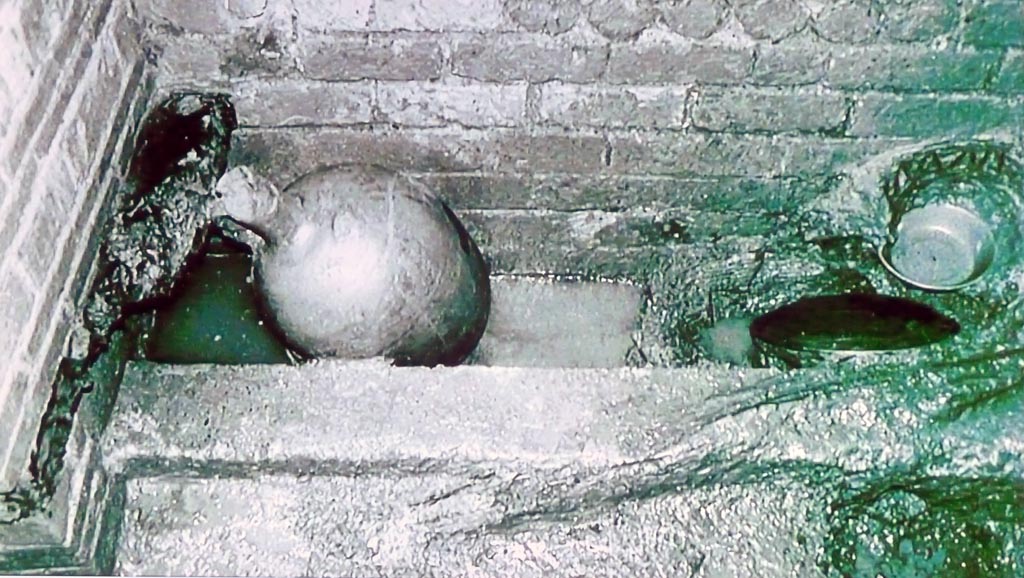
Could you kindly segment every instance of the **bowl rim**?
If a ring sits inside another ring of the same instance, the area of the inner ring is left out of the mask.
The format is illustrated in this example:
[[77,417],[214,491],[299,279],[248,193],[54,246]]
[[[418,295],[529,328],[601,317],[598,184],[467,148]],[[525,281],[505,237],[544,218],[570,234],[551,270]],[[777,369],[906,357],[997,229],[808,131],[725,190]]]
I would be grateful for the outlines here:
[[900,217],[900,223],[897,227],[897,233],[903,223],[903,218],[910,213],[927,209],[949,210],[967,215],[984,227],[984,244],[990,251],[989,265],[979,272],[975,271],[962,281],[952,284],[945,285],[931,284],[914,279],[901,272],[891,261],[890,250],[896,244],[896,239],[890,236],[887,242],[880,245],[877,252],[880,260],[884,267],[897,278],[907,284],[921,289],[933,291],[952,291],[961,289],[976,283],[981,279],[996,260],[996,248],[991,225],[984,220],[974,211],[953,203],[934,203],[912,209]]

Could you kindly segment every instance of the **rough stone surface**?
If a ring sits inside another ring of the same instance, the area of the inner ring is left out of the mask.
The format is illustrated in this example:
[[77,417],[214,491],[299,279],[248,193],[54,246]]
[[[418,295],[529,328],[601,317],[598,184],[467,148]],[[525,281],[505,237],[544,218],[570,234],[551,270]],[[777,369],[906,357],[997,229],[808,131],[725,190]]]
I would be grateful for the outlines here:
[[932,91],[953,91],[976,90],[985,87],[998,69],[1002,55],[995,51],[983,51],[946,49],[936,50],[918,45],[877,45],[860,47],[851,46],[832,49],[833,61],[826,78],[828,85],[840,88],[868,88],[915,92]]
[[[14,366],[8,366],[9,372],[0,378],[6,382],[0,396],[0,422],[13,428],[19,424],[26,396],[35,380],[34,376],[30,378],[25,372]],[[0,464],[4,465],[0,479],[1,487],[5,490],[12,488],[16,483],[25,481],[28,476],[28,452],[16,450],[22,436],[13,435],[5,439],[4,443],[0,444]]]
[[627,44],[617,44],[612,47],[606,78],[608,82],[619,84],[636,84],[659,83],[682,84],[697,82],[711,84],[739,84],[748,77],[753,60],[753,50],[750,48],[712,43],[697,43],[683,42],[660,35],[644,33],[637,41]]
[[999,128],[1015,129],[1020,120],[1022,105],[1013,106],[997,99],[975,97],[959,98],[953,97],[941,98],[913,95],[898,96],[880,95],[866,95],[858,100],[849,133],[855,136],[888,136],[921,138],[938,137],[954,139],[971,137]]
[[556,281],[523,277],[498,277],[492,280],[492,308],[486,331],[470,361],[476,365],[517,367],[610,368],[625,366],[627,353],[633,345],[631,334],[637,329],[641,296],[638,288],[622,283],[575,281]]
[[823,9],[813,18],[813,27],[820,36],[830,41],[843,43],[862,44],[872,42],[878,37],[881,26],[881,15],[878,3],[873,0],[837,0],[823,3]]
[[238,17],[227,9],[228,3],[224,2],[208,2],[201,0],[152,0],[141,4],[141,16],[147,20],[155,23],[182,29],[186,31],[207,34],[228,33],[237,31],[245,21],[245,17]]
[[690,89],[671,87],[617,87],[611,88],[583,87],[551,83],[540,86],[537,108],[537,121],[542,124],[551,124],[575,128],[583,127],[606,128],[682,128],[686,119],[687,105],[690,99]]
[[521,125],[525,122],[527,88],[525,84],[511,85],[485,85],[465,86],[418,83],[378,83],[377,106],[383,120],[403,126],[416,127],[428,127],[454,125],[469,127],[512,127]]
[[[779,576],[826,576],[830,566],[887,568],[871,555],[845,552],[836,531],[858,519],[844,507],[867,490],[869,498],[924,478],[954,483],[1003,471],[1008,483],[1021,475],[1020,412],[998,411],[945,422],[946,401],[959,395],[970,372],[933,365],[911,366],[895,361],[787,373],[708,366],[674,369],[552,369],[462,367],[451,370],[401,369],[373,361],[357,363],[324,362],[298,367],[165,367],[131,364],[102,446],[109,471],[129,479],[118,569],[125,574],[238,573],[219,565],[223,559],[254,573],[286,574],[301,566],[303,574],[583,575]],[[978,500],[1000,500],[999,516],[1015,502],[985,492]],[[860,529],[858,539],[886,536]],[[957,534],[942,543],[962,548]],[[271,547],[271,538],[279,538],[288,548]]]
[[1001,67],[1001,71],[995,83],[995,89],[1000,92],[1010,96],[1018,96],[1024,93],[1024,51],[1020,50],[1008,51]]
[[372,79],[383,80],[427,80],[439,78],[442,73],[443,56],[439,37],[431,35],[377,34],[312,36],[301,42],[298,48],[300,62],[304,75],[309,78],[335,81]]
[[603,72],[608,55],[608,46],[592,38],[582,37],[561,38],[555,39],[545,35],[513,34],[478,36],[456,41],[452,49],[452,63],[454,74],[477,80],[493,82],[512,82],[519,81],[542,82],[556,80],[571,82],[587,82],[596,80]]
[[959,16],[958,0],[891,0],[884,4],[884,16],[882,36],[895,41],[917,42],[933,40],[953,32],[958,24]]
[[[809,487],[757,483],[749,486],[707,487],[617,505],[595,506],[580,521],[516,521],[507,528],[494,528],[496,516],[485,509],[492,503],[521,502],[572,482],[553,471],[523,467],[519,475],[550,482],[552,489],[522,488],[514,473],[499,465],[479,472],[428,472],[411,476],[389,473],[346,476],[316,476],[307,480],[288,475],[268,475],[258,482],[244,479],[146,478],[129,483],[123,541],[117,551],[116,575],[301,575],[362,576],[367,575],[568,577],[573,576],[732,576],[736,578],[763,578],[765,565],[779,569],[779,575],[823,576],[813,564],[815,538],[792,550],[808,521],[826,509],[825,500]],[[668,518],[673,524],[652,528],[655,520]]]
[[[37,61],[47,59],[52,53],[53,45],[60,40],[65,23],[71,28],[76,24],[72,19],[77,8],[74,1],[64,0],[57,2],[45,2],[41,0],[30,0],[21,3],[20,12],[20,29],[27,47]],[[10,13],[7,17],[13,17]]]
[[261,130],[241,130],[236,132],[231,152],[233,164],[255,165],[259,171],[280,186],[286,185],[299,176],[320,167],[342,164],[372,164],[400,172],[458,172],[486,170],[496,172],[570,172],[595,173],[605,166],[605,140],[598,135],[540,131],[527,132],[495,128],[486,130],[449,128],[406,130],[378,129],[348,129],[308,127],[289,131]]
[[504,28],[504,9],[500,0],[376,0],[374,8],[374,28],[379,30],[446,31],[482,31]]
[[300,29],[318,32],[341,31],[360,31],[369,29],[373,6],[373,0],[348,0],[332,2],[322,2],[318,0],[293,0],[295,19]]
[[1004,47],[1011,46],[1020,47],[1024,46],[1024,8],[1019,0],[992,0],[980,1],[976,0],[971,3],[964,20],[965,26],[963,33],[963,38],[965,43],[981,47]]
[[25,272],[21,270],[19,265],[10,265],[5,269],[0,286],[0,296],[2,296],[2,309],[0,309],[0,344],[12,359],[20,353],[19,346],[30,329],[27,325],[34,308],[35,299],[38,289]]
[[700,92],[692,117],[693,127],[714,131],[735,132],[835,132],[843,126],[848,106],[846,98],[842,94],[829,93],[825,94],[782,92],[754,92],[748,89],[708,89]]
[[701,39],[707,38],[719,29],[722,25],[727,13],[727,8],[723,0],[670,0],[657,3],[662,18],[666,24],[673,32],[690,38]]
[[513,20],[525,29],[532,32],[543,32],[549,34],[559,34],[572,28],[575,24],[580,15],[581,7],[577,0],[507,0],[505,9]]
[[[672,444],[669,438],[644,435],[662,426],[650,417],[673,415],[679,429],[714,393],[725,393],[770,374],[764,370],[740,372],[722,367],[685,368],[680,370],[500,368],[469,366],[445,369],[395,368],[383,360],[344,362],[326,360],[300,366],[161,366],[142,363],[130,364],[103,444],[105,461],[112,471],[139,475],[165,457],[199,462],[303,464],[315,459],[328,468],[345,468],[361,463],[449,460],[563,462],[567,460],[609,465],[644,456]],[[642,391],[659,394],[636,406],[623,402]]]
[[373,120],[374,85],[367,83],[332,83],[284,80],[269,80],[264,82],[239,84],[234,87],[234,103],[239,124],[245,126],[259,126],[264,127],[317,124],[330,125],[345,125],[369,123]]
[[684,176],[744,176],[751,177],[802,176],[832,174],[846,163],[863,161],[895,144],[884,139],[861,140],[824,138],[811,139],[800,136],[743,135],[690,133],[681,138],[678,134],[652,133],[640,135],[611,135],[610,142],[613,152],[612,171],[628,174],[654,174]]
[[746,32],[755,38],[776,41],[792,35],[806,27],[809,15],[803,4],[798,0],[734,0],[732,5],[735,13]]
[[668,209],[769,212],[808,202],[828,188],[825,181],[773,178],[686,178],[646,176],[547,174],[506,175],[498,174],[421,174],[416,177],[429,185],[453,208],[486,210],[492,208],[555,211],[603,210],[612,212],[641,209],[656,212]]
[[227,56],[227,48],[222,41],[212,41],[204,43],[197,43],[191,38],[179,36],[167,36],[148,42],[148,48],[156,63],[150,67],[156,72],[156,77],[161,84],[171,86],[186,84],[196,88],[205,87],[218,83],[226,84],[222,70],[222,64]]
[[606,211],[577,211],[569,213],[537,214],[529,211],[507,210],[463,211],[461,216],[491,264],[492,272],[502,274],[528,273],[554,275],[610,276],[614,278],[626,278],[637,273],[639,265],[664,252],[669,252],[680,259],[705,259],[705,273],[714,268],[707,254],[708,244],[721,237],[740,236],[763,239],[776,226],[755,213],[716,211],[692,212],[688,210],[669,211],[658,214],[643,210],[610,213]]
[[757,44],[755,51],[755,60],[750,80],[751,84],[778,86],[816,84],[824,78],[830,61],[832,49],[831,45],[805,33],[778,43],[764,42]]
[[609,39],[619,41],[633,39],[653,23],[657,15],[654,4],[649,0],[593,0],[588,6],[587,11],[589,22],[603,35]]
[[250,30],[228,37],[223,37],[224,55],[220,63],[221,74],[231,78],[258,76],[268,77],[284,75],[295,68],[288,31],[277,28],[262,28]]

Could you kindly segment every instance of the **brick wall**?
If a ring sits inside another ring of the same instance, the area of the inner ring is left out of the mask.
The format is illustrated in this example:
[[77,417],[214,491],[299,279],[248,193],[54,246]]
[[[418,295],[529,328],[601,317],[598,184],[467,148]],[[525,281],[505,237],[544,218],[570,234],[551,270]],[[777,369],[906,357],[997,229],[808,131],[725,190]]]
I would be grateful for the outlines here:
[[97,237],[92,232],[117,175],[107,169],[122,166],[123,143],[134,129],[128,121],[138,102],[143,71],[138,29],[127,2],[120,0],[10,0],[0,3],[0,352],[0,491],[28,476],[27,465],[41,416],[49,398],[57,362],[67,340],[97,246]]
[[[518,231],[563,235],[571,212],[622,213],[701,210],[689,225],[697,237],[741,215],[778,211],[783,200],[793,210],[832,176],[891,149],[939,139],[992,136],[1020,141],[1024,86],[1024,7],[1019,0],[676,0],[366,0],[326,3],[303,0],[257,0],[234,2],[146,0],[139,13],[149,23],[147,40],[163,89],[200,86],[233,92],[243,128],[236,134],[235,162],[255,163],[283,184],[317,166],[342,162],[370,162],[425,175],[473,226],[498,270],[580,270],[581,258],[600,261],[601,237],[570,243],[587,253],[567,260],[560,245]],[[527,228],[507,226],[507,216]],[[615,245],[608,258],[622,260]]]
[[[138,5],[160,90],[203,87],[233,93],[242,127],[235,135],[232,163],[253,165],[281,185],[325,164],[371,163],[415,174],[432,185],[463,219],[495,273],[542,273],[633,281],[646,288],[650,299],[642,314],[644,360],[657,365],[691,363],[693,334],[719,299],[719,315],[748,315],[737,281],[761,275],[765,243],[785,236],[850,234],[835,208],[852,211],[885,206],[877,185],[896,156],[941,140],[987,138],[1024,145],[1024,3],[1020,0],[359,0],[325,3],[308,0],[253,0],[209,3],[199,0],[145,0]],[[791,276],[773,282],[781,287],[801,281]],[[830,217],[813,212],[828,205]]]

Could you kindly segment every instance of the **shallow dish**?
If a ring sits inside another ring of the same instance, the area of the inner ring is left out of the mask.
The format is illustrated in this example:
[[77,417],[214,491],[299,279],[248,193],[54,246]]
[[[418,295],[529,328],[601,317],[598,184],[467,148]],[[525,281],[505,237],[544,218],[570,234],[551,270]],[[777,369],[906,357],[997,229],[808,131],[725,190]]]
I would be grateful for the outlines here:
[[953,204],[935,204],[908,211],[900,220],[894,239],[879,249],[880,260],[893,275],[910,285],[923,289],[937,291],[949,291],[959,289],[978,281],[995,260],[995,244],[990,226],[974,212]]

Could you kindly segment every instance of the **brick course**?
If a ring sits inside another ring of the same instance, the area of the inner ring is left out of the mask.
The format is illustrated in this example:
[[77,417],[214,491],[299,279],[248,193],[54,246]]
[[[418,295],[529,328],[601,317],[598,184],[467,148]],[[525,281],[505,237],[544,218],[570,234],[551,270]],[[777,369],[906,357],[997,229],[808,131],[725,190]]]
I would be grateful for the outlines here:
[[739,84],[748,77],[753,61],[753,48],[708,42],[687,42],[656,35],[647,35],[630,44],[618,44],[613,47],[608,63],[607,80],[612,83],[623,84],[675,84],[696,82],[714,84]]

